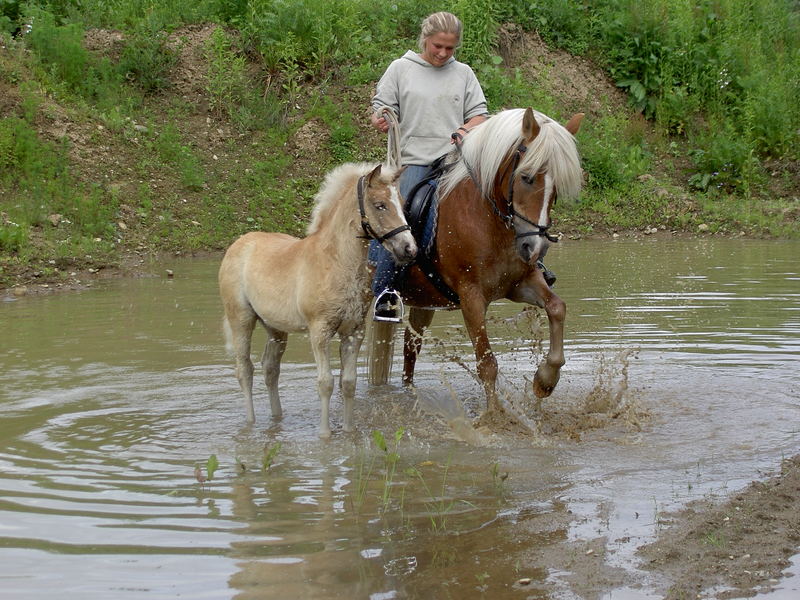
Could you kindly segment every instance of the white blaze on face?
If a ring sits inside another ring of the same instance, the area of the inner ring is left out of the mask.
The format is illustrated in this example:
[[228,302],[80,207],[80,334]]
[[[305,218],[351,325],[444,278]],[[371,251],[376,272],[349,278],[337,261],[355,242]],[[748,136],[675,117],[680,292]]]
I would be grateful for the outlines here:
[[543,226],[548,226],[548,215],[550,203],[554,194],[554,183],[550,174],[546,173],[544,177],[545,181],[544,197],[539,217],[538,225]]
[[403,214],[403,206],[399,192],[399,187],[396,185],[389,186],[390,192],[390,201],[396,210],[398,214]]
[[[553,179],[549,173],[544,173],[544,190],[541,208],[536,223],[540,227],[546,227],[549,223],[549,208],[555,193],[555,187]],[[547,243],[543,236],[537,235],[533,244],[532,255],[539,258]]]

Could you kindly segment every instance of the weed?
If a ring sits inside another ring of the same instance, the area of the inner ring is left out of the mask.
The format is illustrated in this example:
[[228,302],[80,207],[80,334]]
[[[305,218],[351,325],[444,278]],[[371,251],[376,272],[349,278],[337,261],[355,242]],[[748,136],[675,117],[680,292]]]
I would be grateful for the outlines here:
[[384,462],[384,476],[381,500],[382,507],[384,511],[388,508],[391,500],[397,466],[400,456],[398,452],[399,444],[405,432],[404,428],[400,427],[395,431],[393,439],[395,444],[390,448],[387,443],[383,433],[378,430],[373,431],[373,441],[378,449],[383,452]]
[[726,537],[722,533],[718,531],[713,532],[709,532],[703,535],[703,540],[706,544],[714,547],[720,549],[727,547],[727,541]]
[[206,461],[205,466],[205,474],[200,465],[195,465],[194,474],[196,479],[202,486],[207,481],[211,481],[213,478],[215,473],[219,466],[219,463],[216,455],[212,453]]
[[160,23],[151,17],[136,24],[132,32],[127,38],[117,67],[126,80],[134,82],[146,93],[160,92],[170,86],[169,74],[177,61],[177,53],[168,46],[166,33],[162,29]]
[[282,446],[281,442],[277,442],[265,450],[264,457],[262,461],[262,470],[265,472],[269,471],[273,463],[275,458],[280,451]]

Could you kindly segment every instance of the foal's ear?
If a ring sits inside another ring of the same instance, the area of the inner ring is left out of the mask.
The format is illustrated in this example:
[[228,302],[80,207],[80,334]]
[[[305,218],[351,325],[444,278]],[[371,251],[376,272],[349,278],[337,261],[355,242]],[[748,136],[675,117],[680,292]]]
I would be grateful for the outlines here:
[[569,120],[565,126],[566,129],[574,136],[578,131],[583,118],[585,117],[584,113],[577,113]]
[[534,139],[540,133],[540,127],[531,108],[526,108],[523,119],[522,128],[523,139],[528,143]]
[[372,181],[374,177],[380,176],[382,164],[378,164],[366,177],[366,182],[368,186],[372,184]]
[[398,181],[403,172],[405,171],[408,165],[404,165],[395,172],[392,182],[394,183],[394,182]]

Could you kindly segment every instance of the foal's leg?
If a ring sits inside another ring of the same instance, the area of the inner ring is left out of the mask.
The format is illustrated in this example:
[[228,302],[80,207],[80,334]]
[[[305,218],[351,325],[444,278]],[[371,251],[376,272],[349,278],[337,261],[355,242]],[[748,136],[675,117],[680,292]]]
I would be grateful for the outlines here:
[[265,383],[268,391],[272,417],[276,419],[282,417],[282,410],[279,395],[278,383],[280,371],[280,362],[286,348],[288,334],[284,332],[265,325],[267,336],[267,340],[261,362],[263,370]]
[[252,395],[254,367],[250,356],[252,335],[256,320],[256,316],[252,311],[248,311],[243,314],[226,315],[224,321],[225,331],[229,346],[235,357],[235,374],[245,397],[245,409],[248,422],[253,423],[255,418]]
[[417,357],[421,350],[424,331],[431,324],[434,314],[433,310],[411,307],[409,314],[409,326],[405,329],[404,336],[404,362],[403,383],[406,385],[412,385]]
[[340,385],[344,408],[344,431],[349,432],[353,430],[353,418],[354,400],[356,388],[357,368],[357,361],[359,350],[363,340],[364,331],[363,324],[349,332],[340,333],[340,356],[341,366]]
[[486,328],[485,314],[488,304],[480,292],[465,292],[459,289],[459,295],[461,299],[461,308],[464,318],[466,327],[472,341],[476,355],[478,375],[483,383],[487,399],[488,412],[502,410],[496,391],[496,383],[498,372],[497,361],[491,349]]
[[333,334],[327,324],[309,325],[309,332],[313,352],[317,366],[317,385],[321,406],[321,415],[319,433],[320,438],[328,438],[331,434],[329,416],[330,399],[333,391],[334,383],[330,365],[329,344]]

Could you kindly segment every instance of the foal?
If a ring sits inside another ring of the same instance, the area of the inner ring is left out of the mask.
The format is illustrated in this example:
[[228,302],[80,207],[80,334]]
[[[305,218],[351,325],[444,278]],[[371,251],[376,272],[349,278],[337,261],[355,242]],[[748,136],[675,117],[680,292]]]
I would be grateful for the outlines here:
[[289,332],[308,331],[317,367],[317,388],[321,404],[320,437],[330,437],[329,406],[334,384],[329,355],[329,343],[336,333],[340,338],[341,373],[340,385],[344,406],[344,431],[353,430],[353,407],[356,383],[357,355],[363,339],[365,319],[370,299],[367,255],[369,239],[376,239],[391,252],[397,263],[408,263],[416,257],[417,246],[406,222],[397,183],[401,171],[363,163],[347,163],[328,173],[318,194],[306,237],[301,239],[280,233],[249,232],[238,239],[227,249],[219,270],[219,284],[224,310],[223,324],[228,348],[235,357],[237,378],[244,393],[248,422],[255,422],[252,396],[253,366],[250,355],[252,335],[256,322],[260,322],[267,332],[266,346],[261,360],[273,418],[279,418],[282,413],[278,389],[280,365]]

